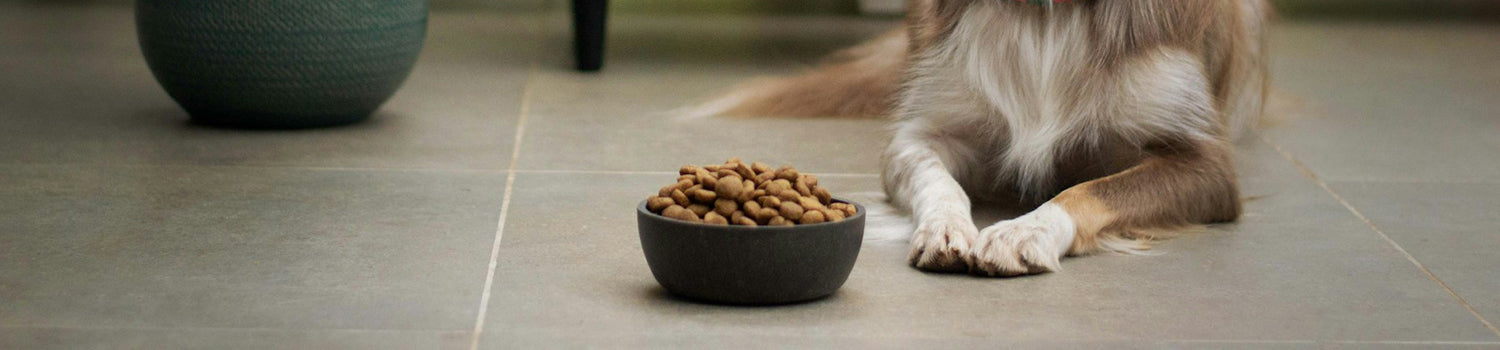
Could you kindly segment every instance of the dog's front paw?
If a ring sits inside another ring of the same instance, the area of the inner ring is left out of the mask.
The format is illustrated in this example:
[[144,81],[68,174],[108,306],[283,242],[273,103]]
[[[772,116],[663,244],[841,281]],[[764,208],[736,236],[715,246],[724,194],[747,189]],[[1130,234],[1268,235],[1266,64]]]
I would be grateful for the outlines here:
[[953,215],[921,221],[912,237],[912,249],[909,256],[909,261],[912,266],[922,270],[940,272],[961,272],[969,269],[968,258],[977,229],[969,219],[960,215]]
[[1012,276],[1050,272],[1060,270],[1060,259],[1066,254],[1072,243],[1075,233],[1075,227],[1070,216],[1058,206],[1047,204],[1033,212],[1018,218],[997,223],[980,232],[972,257],[972,273],[990,276]]

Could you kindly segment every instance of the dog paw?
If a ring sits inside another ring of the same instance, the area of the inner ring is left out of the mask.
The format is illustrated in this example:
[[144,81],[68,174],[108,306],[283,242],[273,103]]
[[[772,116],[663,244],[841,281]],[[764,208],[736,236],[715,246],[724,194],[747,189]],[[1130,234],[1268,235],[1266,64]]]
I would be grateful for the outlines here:
[[1060,271],[1060,260],[1067,252],[1071,245],[1075,232],[1075,228],[1071,218],[1059,207],[1049,204],[1029,214],[1012,220],[1000,222],[986,228],[980,232],[971,258],[973,262],[971,272],[981,275],[992,276],[1013,276]]
[[969,269],[968,258],[977,229],[969,219],[960,215],[950,216],[921,221],[913,235],[909,261],[912,266],[922,270],[938,272],[961,272]]

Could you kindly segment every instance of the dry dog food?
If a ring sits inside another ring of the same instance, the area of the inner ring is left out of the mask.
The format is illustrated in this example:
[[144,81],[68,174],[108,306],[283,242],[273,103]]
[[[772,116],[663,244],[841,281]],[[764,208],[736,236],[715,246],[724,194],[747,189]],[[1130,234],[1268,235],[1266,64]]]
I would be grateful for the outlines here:
[[650,211],[667,217],[685,221],[718,225],[761,226],[789,226],[840,221],[857,214],[857,207],[849,204],[833,202],[831,193],[818,185],[817,176],[801,173],[789,165],[776,169],[761,163],[746,164],[736,157],[721,165],[695,166],[690,165],[680,168],[677,183],[663,187],[646,202]]

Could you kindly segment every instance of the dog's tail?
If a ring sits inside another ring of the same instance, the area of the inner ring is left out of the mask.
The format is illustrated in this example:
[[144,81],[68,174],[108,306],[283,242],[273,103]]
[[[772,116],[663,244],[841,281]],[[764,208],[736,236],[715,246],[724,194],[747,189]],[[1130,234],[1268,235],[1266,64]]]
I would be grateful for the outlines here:
[[738,86],[726,94],[686,111],[688,117],[729,116],[826,117],[871,117],[884,116],[892,106],[902,78],[908,44],[907,35],[904,30],[894,30],[857,46],[835,53],[816,69],[794,76],[757,79]]

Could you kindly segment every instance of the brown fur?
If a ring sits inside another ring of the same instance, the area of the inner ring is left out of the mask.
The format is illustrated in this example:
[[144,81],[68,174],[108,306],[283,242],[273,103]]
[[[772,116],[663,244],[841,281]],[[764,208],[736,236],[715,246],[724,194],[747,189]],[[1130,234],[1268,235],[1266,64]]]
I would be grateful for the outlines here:
[[1164,146],[1155,147],[1158,151],[1137,165],[1119,173],[1079,184],[1055,197],[1051,202],[1064,207],[1074,218],[1077,229],[1071,254],[1084,254],[1092,252],[1101,246],[1097,241],[1101,239],[1119,238],[1129,240],[1159,239],[1162,231],[1195,225],[1235,221],[1241,213],[1241,203],[1227,144],[1203,143],[1168,148]]
[[[818,117],[878,117],[886,115],[893,105],[895,95],[900,85],[901,71],[906,64],[905,56],[887,54],[892,51],[899,52],[904,49],[907,41],[904,32],[892,31],[870,42],[834,54],[818,68],[797,76],[759,79],[738,87],[721,101],[710,103],[709,110],[698,113],[734,116]],[[724,104],[734,104],[721,110],[713,110]]]
[[914,54],[922,52],[936,42],[947,36],[952,30],[962,13],[973,0],[911,0],[909,4],[909,9],[907,17],[907,34],[910,40],[909,51]]

